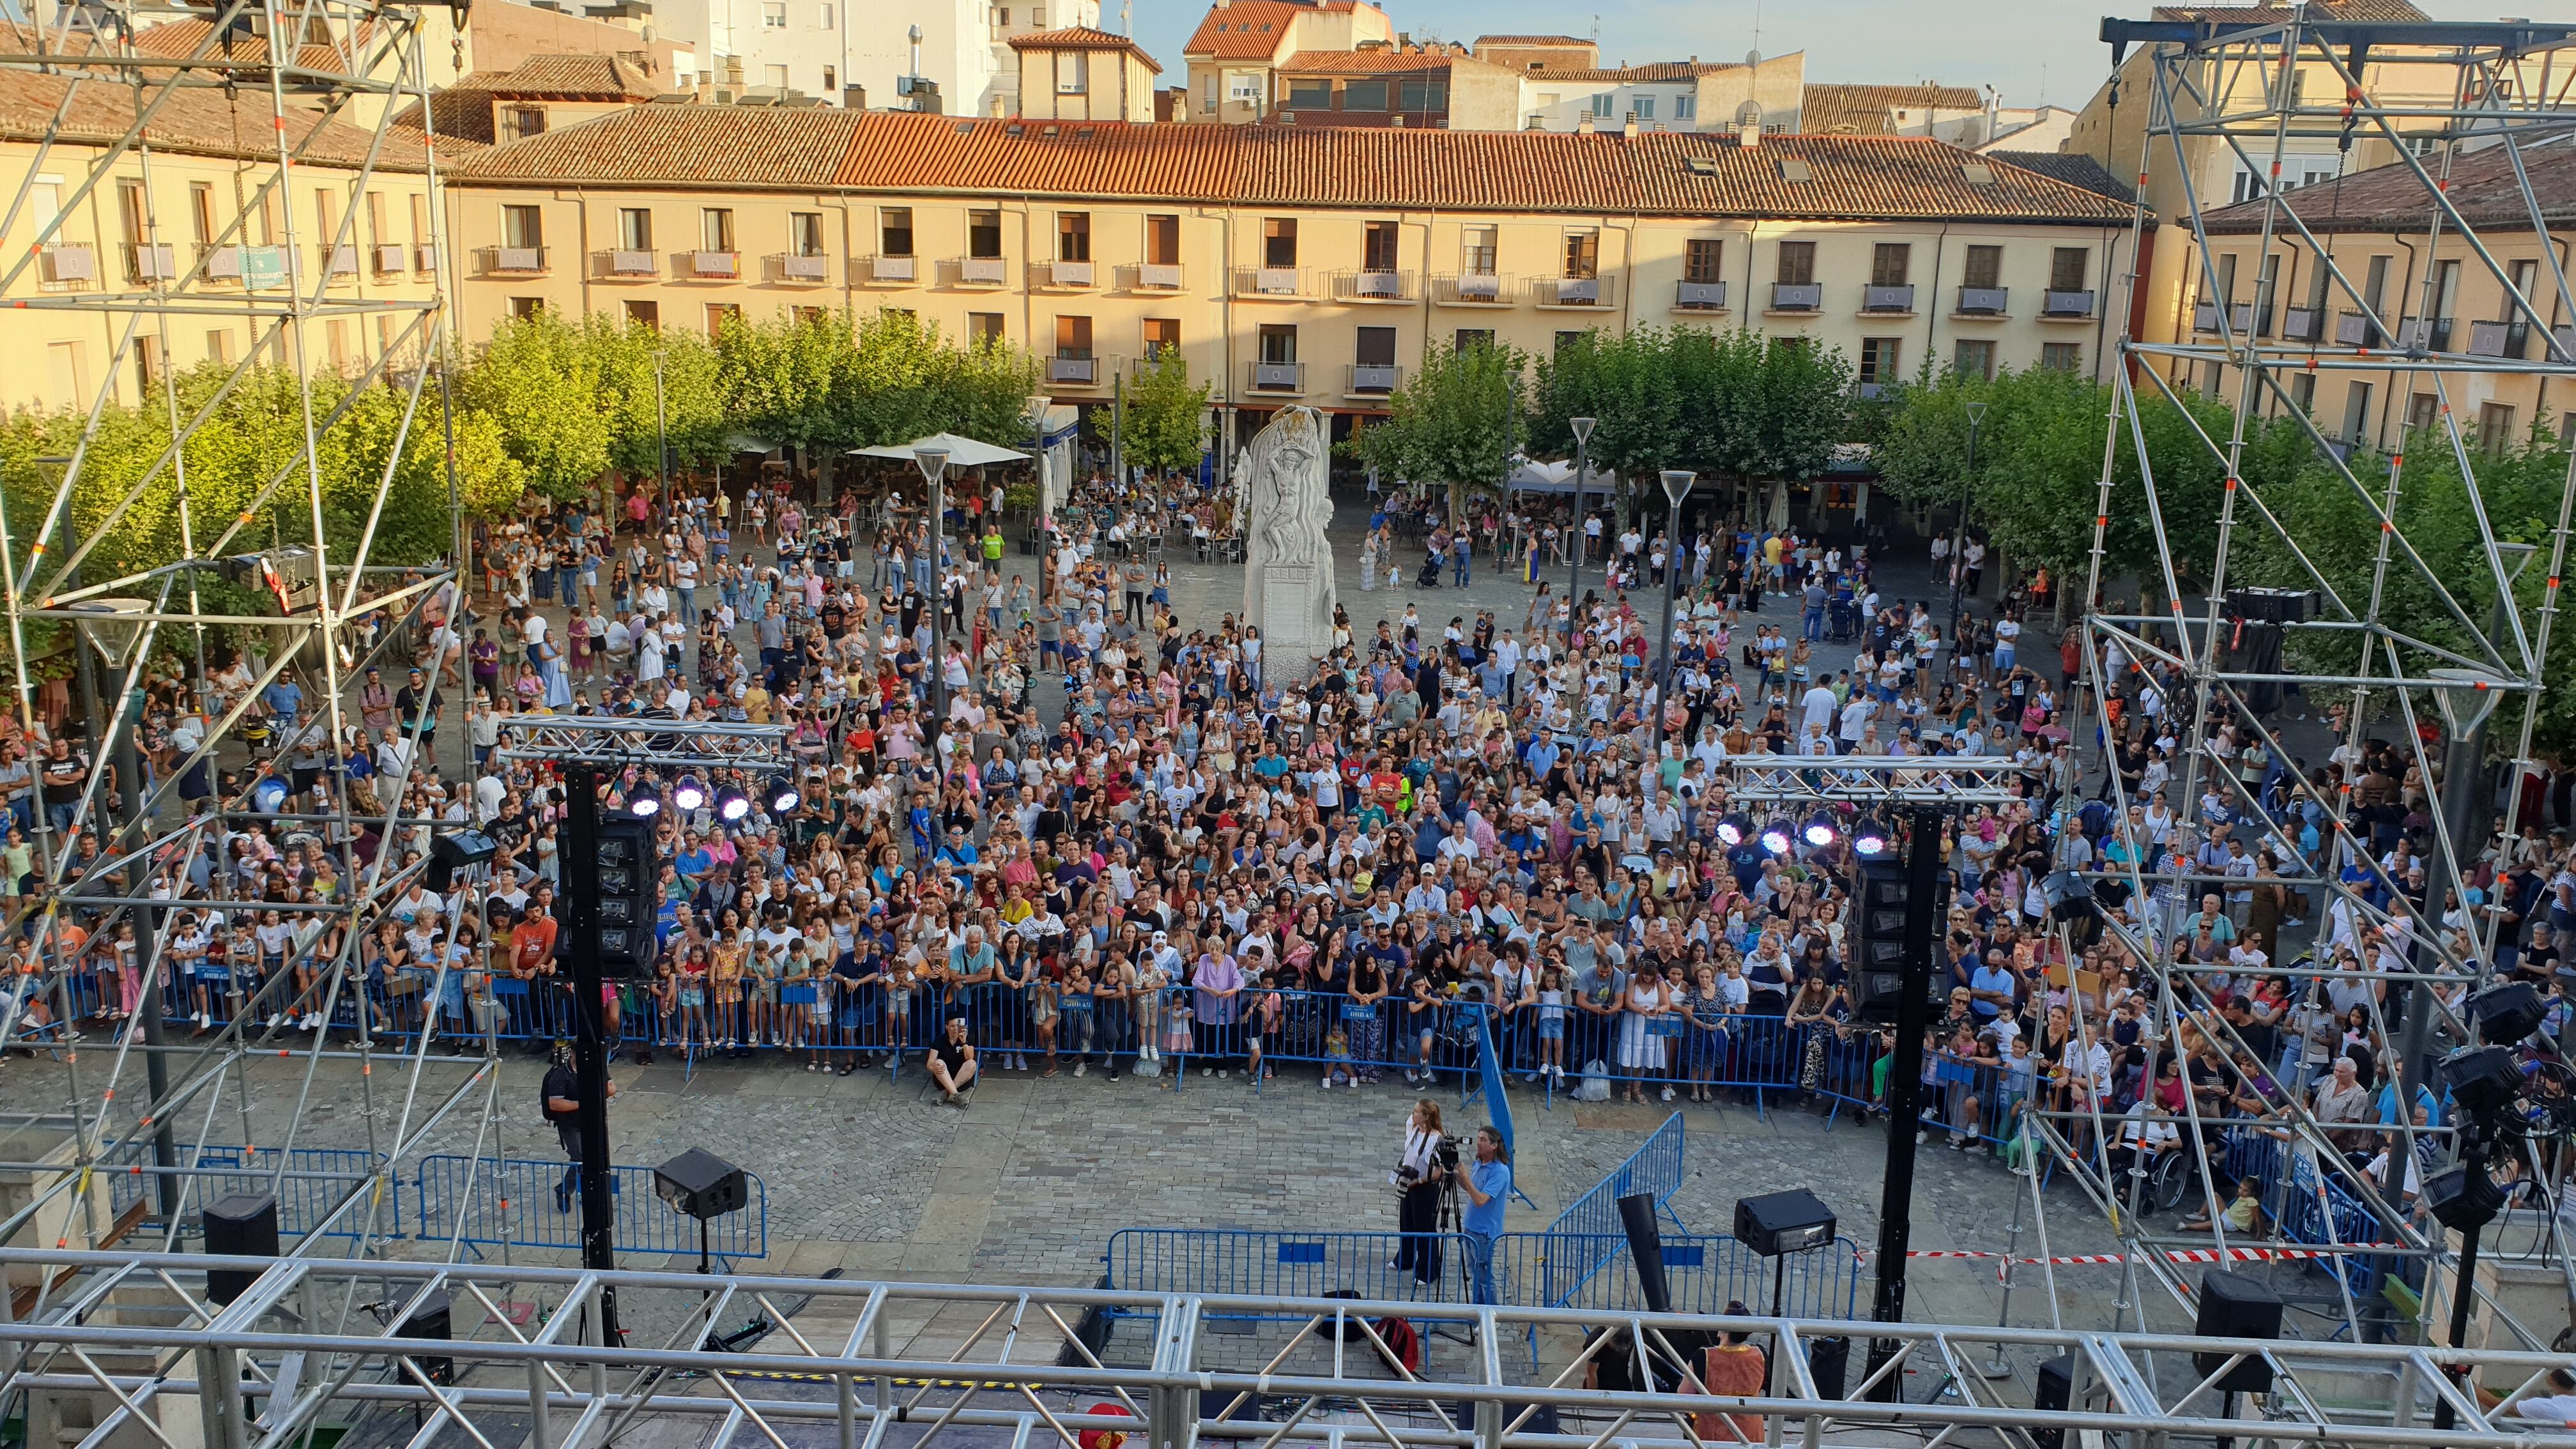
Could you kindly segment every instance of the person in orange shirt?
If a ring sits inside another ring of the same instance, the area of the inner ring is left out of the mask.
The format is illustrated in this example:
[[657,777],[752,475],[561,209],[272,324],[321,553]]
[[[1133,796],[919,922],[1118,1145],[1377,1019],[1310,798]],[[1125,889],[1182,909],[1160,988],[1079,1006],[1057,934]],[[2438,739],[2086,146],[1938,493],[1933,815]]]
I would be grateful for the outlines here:
[[[547,914],[543,900],[533,899],[509,933],[509,969],[512,980],[529,983],[526,1009],[533,1019],[519,1024],[519,1030],[536,1039],[551,1035],[544,1022],[551,1004],[549,986],[537,984],[538,980],[555,976],[554,949],[560,925]],[[569,1022],[560,1030],[570,1030]]]

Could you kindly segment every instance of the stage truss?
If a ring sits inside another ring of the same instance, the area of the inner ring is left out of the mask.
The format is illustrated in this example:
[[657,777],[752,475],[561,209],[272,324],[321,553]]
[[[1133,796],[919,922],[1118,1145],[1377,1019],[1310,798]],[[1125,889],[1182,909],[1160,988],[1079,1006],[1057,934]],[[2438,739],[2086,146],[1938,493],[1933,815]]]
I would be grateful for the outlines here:
[[[26,680],[39,623],[70,624],[87,690],[92,771],[75,814],[104,863],[70,880],[63,836],[37,834],[40,890],[10,900],[6,931],[33,930],[42,949],[26,991],[0,994],[0,1041],[34,1050],[0,1069],[0,1170],[26,1173],[32,1193],[0,1218],[0,1244],[182,1251],[195,1230],[203,1183],[255,1175],[309,1207],[291,1251],[335,1242],[364,1256],[395,1231],[390,1188],[434,1132],[469,1122],[478,1153],[489,1150],[499,1117],[493,1040],[463,1059],[431,1055],[425,1030],[408,1048],[377,1035],[352,928],[300,996],[252,1002],[219,1031],[194,1038],[146,1010],[105,1037],[73,1011],[81,962],[52,945],[76,908],[94,933],[135,925],[147,1004],[170,973],[168,916],[205,892],[156,890],[159,874],[223,834],[222,818],[182,801],[177,786],[192,766],[242,771],[250,702],[292,667],[301,672],[306,724],[342,740],[357,722],[352,689],[368,667],[453,669],[457,613],[462,533],[452,455],[447,468],[449,558],[425,567],[381,563],[375,539],[406,444],[426,428],[453,448],[445,365],[451,324],[437,143],[394,121],[413,107],[426,128],[433,62],[421,6],[341,0],[77,0],[0,25],[0,66],[66,82],[26,178],[48,164],[80,173],[53,219],[33,220],[27,183],[0,192],[0,231],[12,241],[0,284],[20,281],[86,198],[131,177],[144,181],[143,241],[124,287],[23,292],[12,308],[103,315],[114,340],[73,453],[43,460],[51,495],[39,518],[0,516],[10,673]],[[171,360],[176,329],[217,322],[247,331],[252,343],[221,371],[219,401],[264,367],[284,369],[302,391],[299,445],[272,458],[264,484],[235,517],[209,518],[189,505],[188,444],[214,423],[215,404],[183,405]],[[384,811],[360,816],[339,788],[321,813],[284,814],[255,785],[222,806],[314,837],[337,856],[339,897],[326,903],[260,903],[292,922],[347,927],[412,883],[427,863],[398,864],[403,847],[426,845],[430,822],[401,814],[405,787],[439,749],[450,783],[467,782],[460,691],[452,691],[444,740],[410,722],[405,770],[379,779]],[[141,686],[158,652],[205,689],[209,629],[252,638],[252,684],[176,768],[137,791]],[[224,155],[241,184],[198,189],[194,219],[158,209],[156,116],[220,107],[257,148]],[[368,389],[391,389],[402,419],[354,535],[325,528],[324,462],[354,399]],[[363,297],[331,283],[355,269],[367,199],[388,168],[422,177],[427,251],[404,245],[402,270],[427,279]],[[132,485],[91,485],[90,443],[140,348],[158,346],[145,405],[166,410],[173,440]],[[261,579],[283,613],[230,615],[207,607],[202,586],[221,559],[277,552],[255,521],[274,508],[310,516],[313,543],[292,578]],[[80,572],[104,530],[164,485],[175,490],[180,558],[122,577],[93,582]],[[297,1152],[324,1061],[355,1061],[364,1104],[357,1170],[321,1170]],[[266,1141],[253,1129],[251,1059],[293,1060],[293,1111]],[[357,1006],[355,1040],[295,1030],[293,1016]],[[149,1186],[123,1213],[93,1182],[102,1173],[142,1178]],[[122,135],[73,122],[75,106],[116,106]],[[339,220],[322,236],[302,200],[328,192]],[[353,384],[337,407],[317,402],[315,385],[332,373]],[[368,864],[352,848],[363,831],[390,843]],[[443,961],[425,997],[437,1001],[457,968]],[[30,729],[37,710],[30,683],[13,708]],[[115,809],[102,785],[111,765],[122,783]],[[318,149],[357,136],[362,155]]]
[[[2277,712],[2252,708],[2255,692],[2294,683],[2349,698],[2347,743],[2358,748],[2375,722],[2402,740],[2424,781],[2437,842],[2430,889],[2437,900],[2487,834],[2480,798],[2497,778],[2468,748],[2445,780],[2417,725],[2438,720],[2452,739],[2475,737],[2492,709],[2508,768],[2528,767],[2576,501],[2576,477],[2563,486],[2545,540],[2514,540],[2488,511],[2478,475],[2485,458],[2458,418],[2466,385],[2483,378],[2576,379],[2576,329],[2549,325],[2550,311],[2576,321],[2576,297],[2522,159],[2535,140],[2566,134],[2576,63],[2576,27],[2541,24],[2365,24],[2316,19],[2296,4],[2267,12],[2225,11],[2208,20],[2104,21],[2116,57],[2144,48],[2148,117],[2138,169],[2179,175],[2189,204],[2156,224],[2186,229],[2200,307],[2193,333],[2169,344],[2122,337],[2087,582],[2076,741],[2090,752],[2108,737],[2103,705],[2114,670],[2173,670],[2181,683],[2170,697],[2189,722],[2172,790],[2178,817],[2209,788],[2268,842],[2298,841],[2295,807],[2313,802],[2333,821],[2322,869],[2285,852],[2282,879],[2310,896],[2310,917],[2323,923],[2333,902],[2383,927],[2391,917],[2364,897],[2371,885],[2402,895],[2349,820],[2350,792],[2327,800],[2294,773],[2275,804],[2197,743],[2213,711],[2250,724],[2286,760]],[[2438,397],[2438,446],[2463,475],[2484,563],[2470,579],[2436,577],[2396,516],[2405,454],[2381,461],[2324,432],[2294,400],[2293,376],[2386,374]],[[2433,221],[2421,234],[2422,295],[2397,297],[2387,317],[2333,250],[2334,231],[2310,228],[2335,193],[2323,182],[2287,192],[2258,178],[2283,176],[2294,144],[2386,142]],[[2368,592],[2337,591],[2302,551],[2298,518],[2282,516],[2241,473],[2252,418],[2297,418],[2317,452],[2379,523],[2376,568]],[[2256,179],[2262,222],[2254,258],[2285,253],[2330,279],[2330,301],[2363,319],[2358,345],[2313,322],[2311,340],[2271,335],[2272,276],[2258,260],[2253,304],[2228,296],[2212,255],[2208,212],[2227,202],[2199,195],[2193,150],[2211,141]],[[2315,589],[2323,617],[2286,626],[2289,642],[2334,630],[2359,641],[2358,666],[2333,677],[2256,664],[2230,653],[2231,553],[2251,529],[2267,533],[2306,576],[2257,582]],[[2475,914],[2466,937],[2415,928],[2409,970],[2388,971],[2389,1002],[2371,1005],[2410,1092],[2439,1048],[2476,1040],[2435,986],[2459,987],[2473,960],[2491,960],[2495,917]],[[2212,555],[2181,552],[2166,524],[2174,507],[2149,460],[2139,404],[2201,385],[2234,404],[2228,433],[2194,432],[2227,480]],[[2139,1182],[2109,1173],[2099,1149],[2121,1125],[2092,1112],[2042,1122],[2059,1164],[2124,1237],[2127,1307],[2151,1291],[2188,1311],[2195,1288],[2169,1260],[2170,1249],[2213,1247],[2213,1237],[2156,1234],[2130,1209]],[[2453,165],[2467,149],[2501,148],[2527,210],[2508,229],[2540,235],[2538,280],[2521,285],[2444,188]],[[2435,262],[2448,257],[2503,286],[2511,321],[2528,325],[2539,355],[2527,360],[2450,350],[2425,321],[2441,310]],[[2184,885],[2191,900],[2228,882],[2157,859],[2093,873],[2127,885],[2139,919],[2101,923],[2161,979],[2155,1035],[2175,1042],[2181,985],[2203,970],[2172,963],[2148,903],[2160,882]],[[2425,1326],[2442,1321],[2452,1250],[2438,1227],[2402,1212],[2364,1174],[2344,1179],[2392,1239],[2377,1255],[2434,1262],[2420,1283]],[[2106,592],[2133,585],[2107,575],[2105,541],[2114,512],[2143,506],[2157,549],[2140,608],[2105,606]],[[2385,588],[2403,570],[2421,577],[2461,644],[2429,643],[2421,619],[2394,617]],[[2282,1152],[2337,1160],[2298,1083],[2291,1084]],[[2519,1323],[2491,1301],[2494,1346],[2547,1347],[2564,1325]],[[2375,1306],[2337,1277],[2330,1327],[2360,1338]],[[2200,1169],[2188,1192],[2216,1221],[2235,1187]],[[2217,1040],[2235,1086],[2241,1036],[2209,1013],[2191,1023]],[[2233,1238],[2218,1220],[2216,1250],[2314,1250],[2319,1244]],[[2542,1225],[2540,1253],[2569,1272],[2555,1216]],[[2539,588],[2516,595],[2515,576],[2535,552],[2547,555]],[[2384,1131],[2401,1160],[2422,1135],[2404,1121]],[[2094,759],[2122,816],[2131,802],[2107,759]],[[2260,970],[2304,987],[2314,975],[2277,960]],[[2502,810],[2506,838],[2519,828],[2517,789]],[[2116,485],[2127,468],[2142,478],[2143,499]],[[2343,880],[2345,857],[2367,867],[2368,881]],[[2133,246],[2145,241],[2144,196],[2133,221]]]

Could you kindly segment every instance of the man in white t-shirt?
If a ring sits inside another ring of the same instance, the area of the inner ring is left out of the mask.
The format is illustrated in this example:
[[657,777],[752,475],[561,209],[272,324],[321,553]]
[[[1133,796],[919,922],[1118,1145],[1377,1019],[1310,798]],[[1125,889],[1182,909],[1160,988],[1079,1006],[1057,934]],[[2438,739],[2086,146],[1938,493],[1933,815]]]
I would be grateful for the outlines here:
[[546,638],[548,623],[541,613],[531,610],[522,627],[522,636],[528,664],[542,668],[541,648]]

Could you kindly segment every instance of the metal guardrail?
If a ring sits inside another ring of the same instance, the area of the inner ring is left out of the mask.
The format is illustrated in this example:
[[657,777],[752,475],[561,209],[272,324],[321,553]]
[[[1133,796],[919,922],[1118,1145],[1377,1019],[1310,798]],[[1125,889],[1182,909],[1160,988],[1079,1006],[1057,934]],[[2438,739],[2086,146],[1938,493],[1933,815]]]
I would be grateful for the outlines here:
[[[377,1167],[375,1154],[359,1149],[263,1149],[197,1148],[181,1144],[172,1171],[186,1179],[191,1212],[230,1194],[272,1194],[277,1198],[280,1237],[291,1240],[311,1234],[352,1187],[367,1180]],[[119,1217],[132,1206],[154,1199],[154,1183],[162,1170],[153,1165],[151,1141],[138,1138],[97,1170],[108,1175],[111,1208]],[[398,1237],[401,1233],[401,1181],[388,1178],[386,1211],[377,1216],[374,1237]],[[343,1215],[323,1236],[356,1241],[364,1224],[364,1214]]]
[[[416,1234],[422,1241],[456,1241],[477,1247],[500,1246],[533,1249],[575,1249],[581,1246],[578,1197],[565,1209],[556,1191],[566,1178],[567,1163],[546,1160],[470,1158],[458,1154],[424,1157],[415,1176],[414,1203]],[[668,1207],[654,1192],[653,1168],[620,1164],[611,1169],[615,1243],[620,1254],[666,1254],[694,1257],[699,1249],[698,1222]],[[766,1258],[766,1184],[755,1174],[749,1176],[750,1201],[745,1209],[707,1223],[709,1251],[719,1260]]]

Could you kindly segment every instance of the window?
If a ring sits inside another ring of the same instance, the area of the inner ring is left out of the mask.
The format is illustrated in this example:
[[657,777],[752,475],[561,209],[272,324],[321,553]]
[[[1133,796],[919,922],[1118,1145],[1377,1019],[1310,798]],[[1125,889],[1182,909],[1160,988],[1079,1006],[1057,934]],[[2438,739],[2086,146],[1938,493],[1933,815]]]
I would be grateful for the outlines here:
[[[827,30],[833,28],[835,19],[833,6],[827,3],[819,6],[818,21],[819,27]],[[829,89],[829,82],[827,78],[826,88]]]
[[1343,89],[1341,109],[1345,111],[1370,112],[1384,112],[1387,108],[1387,83],[1382,80],[1354,80],[1346,83]]
[[1789,286],[1805,286],[1813,283],[1815,243],[1803,242],[1781,242],[1778,249],[1777,284]]
[[1561,330],[1555,333],[1552,342],[1552,356],[1561,356],[1569,350],[1586,342],[1592,335],[1589,329]]
[[1291,110],[1306,111],[1327,111],[1332,107],[1332,89],[1329,80],[1318,78],[1299,78],[1288,81],[1286,106]]
[[227,366],[232,362],[233,334],[229,328],[209,330],[206,334],[206,356],[210,361]]
[[794,212],[789,215],[790,251],[800,257],[819,257],[825,254],[822,213]]
[[1356,329],[1354,360],[1360,366],[1392,367],[1396,360],[1397,332],[1394,327],[1363,326]]
[[1569,279],[1590,279],[1598,276],[1598,231],[1591,229],[1567,231],[1564,243],[1562,276]]
[[1003,255],[1002,242],[1001,214],[998,209],[972,210],[968,213],[968,257],[981,259],[998,259]]
[[1151,215],[1146,218],[1145,251],[1145,262],[1150,265],[1171,266],[1179,264],[1180,236],[1180,218],[1176,215]]
[[1297,220],[1290,218],[1271,218],[1264,221],[1264,238],[1263,265],[1268,268],[1294,268],[1297,264]]
[[2073,292],[2086,290],[2089,276],[2089,249],[2080,247],[2056,247],[2052,253],[2049,288],[2054,291]]
[[720,336],[728,324],[739,321],[740,311],[738,304],[724,303],[706,304],[705,313],[707,333],[712,337]]
[[1994,289],[2000,287],[2002,247],[1992,245],[1972,245],[1966,248],[1964,286],[1974,289]]
[[977,345],[1002,346],[1006,340],[1005,319],[1004,314],[995,312],[969,312],[967,316],[967,334],[970,342]]
[[889,207],[880,209],[880,254],[889,257],[910,257],[914,255],[914,230],[912,209],[908,207]]
[[1088,316],[1059,316],[1056,321],[1055,357],[1070,359],[1089,359],[1092,355],[1092,322]]
[[415,247],[426,247],[430,242],[431,234],[426,195],[418,193],[408,196],[411,225],[411,236]]
[[189,210],[193,241],[200,246],[210,246],[215,242],[216,230],[212,182],[191,182],[189,188]]
[[1492,275],[1496,270],[1498,228],[1492,225],[1470,225],[1461,228],[1461,271],[1473,275]]
[[764,28],[784,29],[787,25],[787,8],[785,0],[764,0],[762,8],[762,21]]
[[790,87],[789,68],[786,64],[772,64],[764,67],[764,85],[770,89],[785,91]]
[[618,233],[620,249],[632,251],[649,251],[653,249],[652,230],[652,214],[649,208],[621,208],[618,214]]
[[1689,121],[1695,119],[1695,95],[1686,92],[1674,96],[1674,118],[1681,121]]
[[1180,325],[1178,319],[1164,318],[1146,318],[1142,325],[1143,356],[1148,360],[1158,360],[1169,354],[1176,354],[1180,346]]
[[1995,345],[1991,340],[1977,339],[1960,339],[1955,345],[1953,368],[1960,376],[1990,381],[1994,375]]
[[1032,6],[1029,10],[1029,26],[1034,29],[1044,29],[1046,24],[1045,17],[1045,10],[1043,6]]
[[1059,95],[1081,95],[1089,92],[1088,69],[1088,53],[1079,51],[1063,52],[1056,52],[1056,90]]
[[1906,285],[1910,268],[1910,243],[1879,243],[1874,246],[1872,264],[1871,285],[1882,287],[1898,287]]
[[[88,392],[85,349],[79,340],[48,343],[48,353],[51,366],[52,388],[51,397],[68,404],[86,401]],[[281,328],[278,334],[283,337],[285,330]]]
[[544,312],[544,299],[540,297],[517,296],[509,298],[508,302],[510,315],[513,319],[524,320],[535,318]]
[[2340,436],[2348,443],[2359,446],[2368,436],[2372,389],[2371,383],[2355,381],[2347,387],[2344,422]]
[[1217,106],[1218,78],[1213,72],[1203,78],[1201,106],[1203,113],[1213,113]]
[[827,65],[822,68],[822,90],[827,96],[837,91],[837,73],[834,66]]
[[1614,93],[1596,93],[1591,100],[1590,106],[1591,114],[1596,118],[1606,118],[1614,114],[1616,98]]
[[2477,444],[2482,453],[2501,453],[2512,443],[2516,410],[2512,405],[2495,402],[2487,402],[2481,405],[2478,425]]
[[995,24],[1008,27],[1011,23],[1011,11],[1009,7],[997,7],[995,11]]
[[1292,324],[1261,324],[1258,329],[1258,361],[1271,364],[1290,364],[1297,361],[1297,327]]
[[729,253],[735,251],[734,214],[730,208],[702,208],[701,251]]
[[1399,252],[1397,223],[1390,221],[1369,221],[1364,228],[1362,268],[1371,272],[1387,272],[1396,270]]
[[1262,73],[1255,71],[1228,72],[1228,99],[1234,102],[1259,106],[1265,95]]
[[1493,346],[1495,338],[1494,330],[1489,328],[1461,328],[1455,333],[1454,344],[1455,350],[1463,352],[1476,348]]
[[1091,258],[1090,214],[1086,212],[1059,212],[1057,231],[1057,260],[1071,262],[1088,262]]
[[503,209],[502,246],[515,249],[536,248],[542,246],[542,229],[540,208],[533,205],[505,205]]
[[2292,405],[2301,415],[2313,415],[2315,373],[2302,371],[2292,374],[2289,391]]
[[2384,300],[2390,267],[2393,258],[2386,254],[2370,257],[2367,269],[2363,300],[2373,314],[2385,317]]
[[2428,429],[2434,426],[2438,418],[2439,404],[2438,394],[2419,392],[2410,397],[2407,415],[2407,425],[2409,429]]
[[1862,385],[1886,385],[1900,380],[1901,339],[1885,337],[1863,338],[1857,377]]
[[[148,396],[161,376],[159,337],[138,332],[134,338],[133,354],[138,394]],[[335,325],[343,319],[335,319]]]
[[1703,284],[1719,282],[1722,278],[1723,239],[1691,239],[1686,242],[1684,266],[1684,281]]
[[543,134],[547,128],[547,112],[540,106],[509,106],[503,108],[497,127],[500,138],[505,142],[521,140]]
[[624,303],[625,320],[631,325],[640,325],[658,332],[660,327],[658,303],[650,300],[627,299]]
[[2455,315],[2460,279],[2460,262],[2455,259],[2444,259],[2435,264],[2432,317],[2439,319],[2449,319]]
[[2080,373],[2082,369],[2082,347],[2080,343],[2064,342],[2042,343],[2039,366],[2044,370],[2072,373]]
[[1635,98],[1635,118],[1641,121],[1654,119],[1655,96],[1642,94]]
[[1399,85],[1399,108],[1407,112],[1437,112],[1446,110],[1446,83],[1434,80],[1404,80]]
[[120,179],[117,184],[117,210],[123,243],[129,248],[140,246],[148,240],[148,230],[143,183],[138,179]]
[[389,240],[384,197],[381,191],[369,191],[366,196],[367,223],[368,231],[367,238],[370,244],[381,245]]

